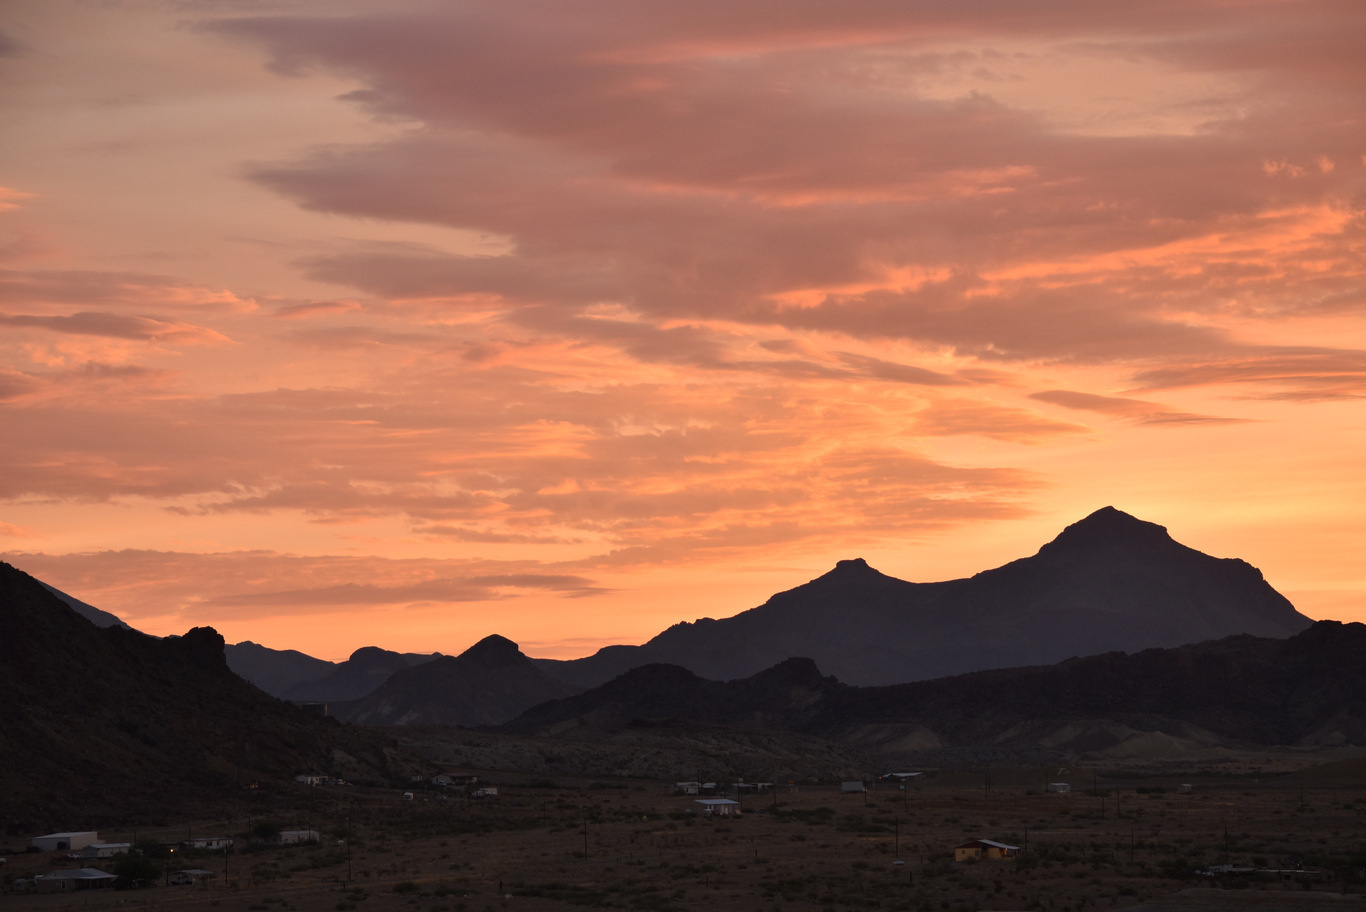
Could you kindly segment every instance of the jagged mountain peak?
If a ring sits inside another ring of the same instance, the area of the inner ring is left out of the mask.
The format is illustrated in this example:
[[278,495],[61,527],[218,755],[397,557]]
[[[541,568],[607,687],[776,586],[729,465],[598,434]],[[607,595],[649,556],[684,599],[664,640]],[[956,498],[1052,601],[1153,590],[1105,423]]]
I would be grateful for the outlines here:
[[864,557],[838,560],[835,567],[810,583],[828,586],[832,584],[842,586],[865,584],[873,584],[890,578],[868,564]]
[[1156,547],[1170,547],[1176,544],[1164,526],[1139,519],[1112,506],[1106,506],[1069,525],[1055,538],[1040,549],[1040,554],[1069,550],[1089,550],[1119,547],[1134,549],[1150,549]]

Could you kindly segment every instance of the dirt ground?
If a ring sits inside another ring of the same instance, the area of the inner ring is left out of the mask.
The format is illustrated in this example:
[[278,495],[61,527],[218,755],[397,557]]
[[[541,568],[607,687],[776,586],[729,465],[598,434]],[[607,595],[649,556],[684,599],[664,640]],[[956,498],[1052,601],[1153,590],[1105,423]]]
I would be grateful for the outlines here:
[[[580,909],[829,912],[833,910],[1085,910],[1342,909],[1366,907],[1366,787],[1359,782],[1297,784],[1245,776],[1191,775],[1189,792],[1175,779],[1126,779],[1097,770],[932,771],[907,789],[876,781],[866,793],[842,793],[839,783],[782,783],[776,791],[743,797],[743,814],[733,818],[702,816],[703,806],[661,781],[532,780],[486,771],[481,784],[497,784],[498,797],[472,801],[461,793],[415,786],[413,801],[397,790],[303,787],[265,806],[247,801],[234,819],[185,821],[138,832],[100,831],[103,841],[184,839],[188,835],[236,835],[238,850],[177,858],[172,865],[214,871],[205,884],[47,896],[0,894],[0,912],[27,910],[354,910],[432,912],[488,912]],[[264,822],[320,830],[322,842],[304,846],[245,846],[245,835]],[[1018,861],[954,863],[952,847],[975,837],[1021,846]],[[85,863],[20,854],[2,869],[7,880]],[[1195,869],[1217,864],[1312,873],[1196,875]],[[1047,794],[1044,783],[1061,775],[1071,780],[1071,794]]]

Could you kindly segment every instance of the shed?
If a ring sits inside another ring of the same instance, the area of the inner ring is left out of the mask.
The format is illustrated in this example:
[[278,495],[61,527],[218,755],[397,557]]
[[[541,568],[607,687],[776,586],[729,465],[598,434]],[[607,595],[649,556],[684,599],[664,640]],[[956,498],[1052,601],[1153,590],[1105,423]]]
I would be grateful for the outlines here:
[[132,848],[132,843],[100,843],[96,842],[85,846],[81,849],[80,854],[83,859],[104,859],[111,858],[116,855],[128,853]]
[[117,876],[92,868],[62,870],[35,876],[34,881],[36,892],[41,893],[72,892],[80,890],[99,889],[107,888],[113,885]]
[[97,831],[79,831],[48,834],[32,838],[31,845],[40,851],[73,851],[81,849],[92,843],[98,842],[99,838]]
[[994,860],[1011,859],[1017,857],[1020,850],[1019,846],[1014,846],[986,839],[976,839],[954,847],[955,862],[961,862],[971,860]]
[[192,885],[201,881],[214,877],[214,872],[204,869],[185,869],[169,874],[167,881],[168,885]]
[[694,800],[704,806],[704,816],[727,816],[738,814],[739,802],[728,798],[707,798]]
[[319,841],[319,833],[315,830],[308,829],[306,830],[281,830],[276,836],[274,841],[280,844],[295,844]]

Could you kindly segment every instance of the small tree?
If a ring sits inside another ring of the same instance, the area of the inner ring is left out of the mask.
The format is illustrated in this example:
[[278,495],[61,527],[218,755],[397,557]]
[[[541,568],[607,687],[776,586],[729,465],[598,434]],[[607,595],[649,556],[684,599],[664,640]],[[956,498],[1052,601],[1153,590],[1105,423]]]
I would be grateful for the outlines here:
[[113,872],[118,878],[115,883],[116,888],[121,889],[140,888],[150,886],[160,878],[164,870],[161,862],[144,851],[144,847],[141,843],[131,851],[115,856]]

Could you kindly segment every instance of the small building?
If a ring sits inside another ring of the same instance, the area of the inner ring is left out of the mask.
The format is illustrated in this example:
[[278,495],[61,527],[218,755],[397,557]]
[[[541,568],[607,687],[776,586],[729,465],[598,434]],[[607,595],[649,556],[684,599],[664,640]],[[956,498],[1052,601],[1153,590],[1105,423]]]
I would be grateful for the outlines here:
[[917,772],[893,772],[885,774],[881,778],[885,780],[892,780],[902,782],[918,778],[923,776],[923,772],[915,771]]
[[1016,858],[1020,851],[1019,847],[985,839],[977,839],[962,844],[954,848],[955,862],[962,862],[972,860],[999,860]]
[[432,784],[445,788],[454,787],[469,787],[475,785],[478,781],[479,776],[471,774],[463,774],[443,773],[435,776],[431,779]]
[[486,786],[472,790],[469,794],[470,798],[478,799],[482,798],[497,797],[498,793],[498,788],[493,786]]
[[225,850],[233,847],[235,843],[233,837],[196,837],[191,839],[179,842],[179,847],[186,849],[209,850]]
[[40,851],[74,851],[79,850],[92,843],[98,842],[99,838],[97,831],[81,831],[49,834],[33,838],[30,845]]
[[33,878],[36,893],[55,893],[110,888],[116,879],[116,875],[110,874],[94,868],[82,868],[78,869],[63,870],[38,875]]
[[295,781],[303,783],[310,786],[321,786],[327,784],[329,777],[323,774],[304,773],[306,774],[299,774],[294,777]]
[[867,787],[864,781],[860,780],[851,780],[841,782],[841,791],[845,793],[858,793],[867,791]]
[[319,841],[319,835],[318,831],[310,829],[303,830],[281,830],[272,840],[278,844],[298,844]]
[[81,848],[80,857],[87,860],[111,858],[117,855],[128,853],[132,848],[132,843],[91,843]]
[[774,784],[770,782],[735,782],[735,788],[738,793],[754,793],[761,794],[773,790]]
[[1070,794],[1070,784],[1066,782],[1049,782],[1046,787],[1047,793],[1062,794]]
[[726,798],[705,798],[703,799],[695,799],[697,803],[702,804],[704,808],[703,812],[704,816],[731,816],[739,813],[740,802]]
[[685,781],[675,783],[676,792],[686,795],[711,795],[716,793],[716,782]]
[[1188,794],[1193,792],[1193,786],[1189,783],[1181,783],[1178,787],[1177,792],[1183,794]]
[[215,873],[204,869],[185,869],[169,874],[167,884],[172,886],[183,885],[193,885],[213,877]]

